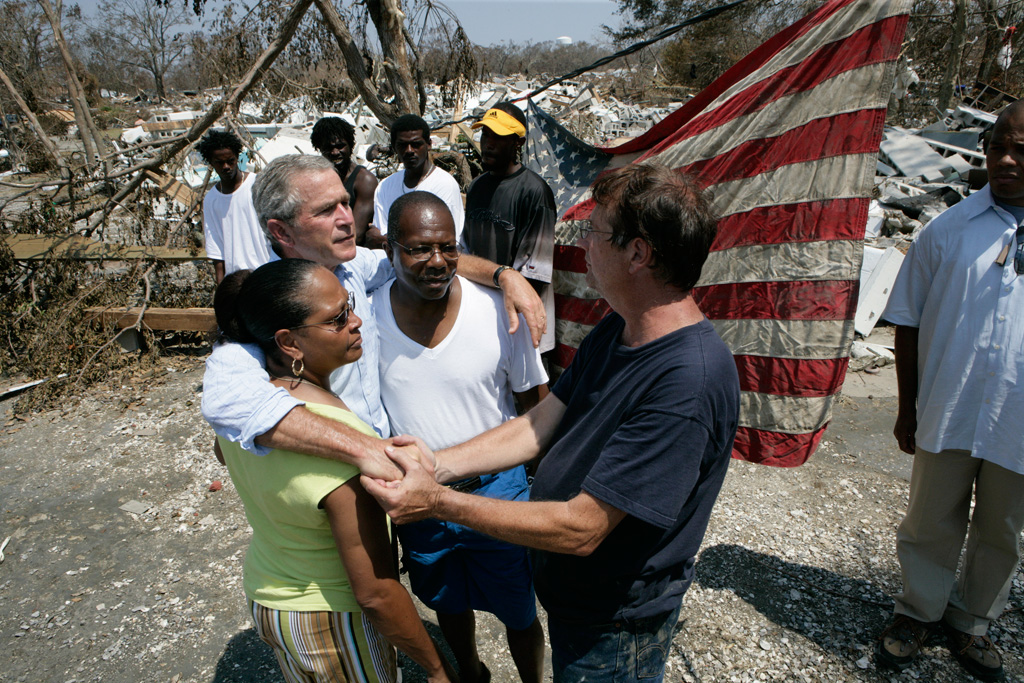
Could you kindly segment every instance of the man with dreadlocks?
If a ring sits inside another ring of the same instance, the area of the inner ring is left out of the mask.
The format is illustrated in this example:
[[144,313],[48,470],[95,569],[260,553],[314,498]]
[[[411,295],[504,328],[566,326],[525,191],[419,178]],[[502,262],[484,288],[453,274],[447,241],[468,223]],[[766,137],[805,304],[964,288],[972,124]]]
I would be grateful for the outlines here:
[[[522,153],[525,142],[527,120],[524,113],[511,102],[502,102],[486,112],[481,120],[472,126],[481,129],[481,159],[484,172],[473,181],[467,192],[466,213],[463,240],[469,253],[495,262],[504,269],[513,268],[529,280],[544,303],[548,320],[554,320],[554,296],[551,284],[556,211],[553,192],[538,174],[522,165]],[[554,328],[552,324],[543,337],[539,347],[540,352],[550,351],[554,346]]]
[[313,127],[310,138],[311,143],[323,156],[333,163],[350,197],[350,204],[354,219],[354,227],[357,245],[372,248],[381,248],[383,239],[378,231],[368,227],[373,218],[374,206],[374,195],[378,182],[374,174],[361,165],[353,163],[352,157],[355,147],[355,131],[353,125],[339,117],[322,117]]

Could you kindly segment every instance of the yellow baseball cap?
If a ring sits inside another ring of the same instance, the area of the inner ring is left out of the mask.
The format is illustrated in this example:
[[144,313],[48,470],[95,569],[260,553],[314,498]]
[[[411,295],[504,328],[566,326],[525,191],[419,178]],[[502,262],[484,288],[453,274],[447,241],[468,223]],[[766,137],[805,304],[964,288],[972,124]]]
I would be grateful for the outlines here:
[[489,109],[483,116],[480,121],[472,124],[472,129],[476,129],[482,126],[486,126],[495,133],[502,136],[514,134],[520,137],[525,137],[526,131],[525,127],[514,117],[506,112],[498,109]]

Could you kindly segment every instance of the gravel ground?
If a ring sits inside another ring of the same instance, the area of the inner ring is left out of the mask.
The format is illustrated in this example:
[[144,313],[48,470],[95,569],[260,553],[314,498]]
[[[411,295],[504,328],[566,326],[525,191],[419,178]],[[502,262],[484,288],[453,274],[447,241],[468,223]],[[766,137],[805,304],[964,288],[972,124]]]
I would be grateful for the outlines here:
[[[157,370],[124,386],[93,389],[78,406],[21,419],[11,417],[11,400],[0,402],[0,540],[11,537],[0,572],[0,681],[75,681],[265,682],[282,680],[272,656],[254,634],[245,611],[241,587],[241,565],[250,535],[236,491],[211,452],[212,433],[199,416],[202,368],[198,358],[170,358]],[[931,647],[914,667],[900,675],[875,670],[872,653],[875,637],[888,620],[899,579],[893,536],[906,504],[910,457],[897,453],[890,433],[895,404],[891,367],[874,375],[852,374],[821,449],[806,466],[785,470],[733,462],[697,564],[697,577],[685,600],[668,667],[668,681],[969,681],[943,647]],[[1010,608],[990,632],[1005,654],[1008,681],[1024,681],[1023,583],[1017,573]],[[517,680],[498,623],[482,617],[479,638],[482,655],[498,683]],[[424,680],[415,665],[405,664],[406,681]],[[429,629],[438,636],[432,615],[423,611]],[[214,481],[224,482],[221,491],[209,491]]]

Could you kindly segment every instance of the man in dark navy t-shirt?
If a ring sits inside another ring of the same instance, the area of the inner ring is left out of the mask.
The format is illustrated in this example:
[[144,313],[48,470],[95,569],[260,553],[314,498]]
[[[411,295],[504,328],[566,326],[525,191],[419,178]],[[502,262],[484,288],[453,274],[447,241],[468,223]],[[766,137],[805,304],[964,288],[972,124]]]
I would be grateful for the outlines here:
[[[739,383],[732,356],[690,296],[717,232],[708,199],[692,180],[660,165],[642,164],[619,169],[600,177],[591,190],[596,206],[578,237],[588,265],[585,283],[599,291],[614,311],[594,327],[549,395],[526,414],[435,456],[425,449],[421,463],[397,452],[393,458],[406,473],[405,480],[388,484],[364,478],[364,485],[399,524],[432,516],[469,526],[497,538],[534,548],[537,595],[548,613],[554,682],[661,680],[682,597],[693,578],[693,565],[727,469],[738,421]],[[528,461],[543,453],[529,502],[500,501],[458,492],[435,483],[461,480]]]

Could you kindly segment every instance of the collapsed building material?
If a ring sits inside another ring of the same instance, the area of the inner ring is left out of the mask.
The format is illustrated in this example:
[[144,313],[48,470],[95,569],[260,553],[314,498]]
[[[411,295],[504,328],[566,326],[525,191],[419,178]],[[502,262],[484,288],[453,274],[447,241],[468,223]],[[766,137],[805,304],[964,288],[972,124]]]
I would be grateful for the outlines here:
[[898,208],[911,218],[917,220],[930,207],[936,208],[935,215],[954,205],[963,199],[960,193],[951,187],[945,186],[920,194],[903,198],[890,197],[883,201],[886,205]]
[[942,181],[954,172],[954,168],[922,138],[893,130],[887,130],[886,139],[881,142],[880,149],[887,163],[896,168],[906,177],[921,177],[927,182],[935,182]]
[[861,273],[861,281],[854,327],[855,331],[865,337],[869,335],[884,311],[893,285],[904,259],[903,254],[895,248],[880,249],[865,245]]

